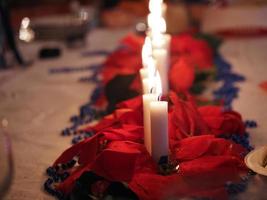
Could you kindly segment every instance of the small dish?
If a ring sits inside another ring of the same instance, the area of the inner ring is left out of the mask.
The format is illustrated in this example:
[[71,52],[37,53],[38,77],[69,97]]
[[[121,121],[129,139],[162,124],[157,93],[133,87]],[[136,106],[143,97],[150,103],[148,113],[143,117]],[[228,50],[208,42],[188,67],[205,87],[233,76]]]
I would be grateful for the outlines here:
[[263,146],[263,147],[258,148],[250,152],[245,158],[245,162],[248,168],[261,175],[267,176],[267,146]]

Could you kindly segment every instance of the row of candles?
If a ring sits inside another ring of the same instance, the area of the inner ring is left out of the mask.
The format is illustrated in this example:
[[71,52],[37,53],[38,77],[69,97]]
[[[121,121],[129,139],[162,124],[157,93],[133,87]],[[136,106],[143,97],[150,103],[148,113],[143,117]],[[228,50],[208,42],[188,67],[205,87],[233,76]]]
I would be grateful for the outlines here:
[[148,151],[156,162],[158,162],[162,156],[168,156],[169,152],[168,131],[168,101],[161,101],[161,95],[166,95],[169,89],[168,78],[169,61],[170,35],[166,34],[166,22],[164,18],[166,7],[162,0],[149,0],[149,8],[150,12],[147,19],[148,23],[148,30],[142,50],[142,56],[143,68],[139,70],[142,81],[143,89],[143,102],[144,124],[144,143]]

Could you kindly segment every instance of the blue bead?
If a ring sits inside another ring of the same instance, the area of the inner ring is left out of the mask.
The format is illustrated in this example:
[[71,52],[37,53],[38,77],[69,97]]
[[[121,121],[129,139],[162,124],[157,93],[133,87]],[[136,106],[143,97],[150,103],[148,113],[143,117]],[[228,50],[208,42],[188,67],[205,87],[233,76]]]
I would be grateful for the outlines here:
[[70,119],[70,121],[74,123],[78,121],[79,121],[80,118],[77,116],[72,116]]
[[48,176],[52,176],[56,174],[56,170],[52,167],[48,167],[46,171],[46,172]]
[[61,134],[64,136],[70,135],[71,134],[70,129],[66,128],[67,129],[62,130]]

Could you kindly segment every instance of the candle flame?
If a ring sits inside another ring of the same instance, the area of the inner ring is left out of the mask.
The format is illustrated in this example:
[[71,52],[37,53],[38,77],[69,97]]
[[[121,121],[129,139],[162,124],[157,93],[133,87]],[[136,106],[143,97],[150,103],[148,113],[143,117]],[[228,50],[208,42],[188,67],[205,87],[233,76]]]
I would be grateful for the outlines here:
[[33,40],[35,36],[35,35],[34,31],[30,28],[30,19],[27,17],[26,17],[22,19],[19,32],[19,39],[25,42],[29,42]]
[[149,3],[149,10],[151,13],[156,12],[157,13],[161,13],[161,6],[163,2],[163,0],[150,0]]
[[24,28],[25,29],[29,27],[30,23],[30,19],[28,17],[24,17],[21,22],[21,28]]

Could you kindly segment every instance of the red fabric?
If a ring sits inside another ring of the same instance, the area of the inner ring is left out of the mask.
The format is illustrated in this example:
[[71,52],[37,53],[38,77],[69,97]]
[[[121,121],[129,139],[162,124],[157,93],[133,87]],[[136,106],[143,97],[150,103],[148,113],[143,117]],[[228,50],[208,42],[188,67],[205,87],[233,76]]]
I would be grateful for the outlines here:
[[109,144],[105,150],[101,153],[99,155],[95,162],[93,163],[92,167],[92,171],[93,171],[97,174],[109,180],[116,181],[130,181],[134,173],[134,167],[137,157],[141,155],[141,151],[138,150],[137,144],[125,141],[116,141],[118,142],[113,142]]
[[142,143],[143,141],[143,127],[131,125],[124,125],[122,126],[124,127],[115,129],[113,128],[107,129],[102,132],[102,134],[104,134],[107,140],[115,141],[119,140],[120,141],[125,141],[130,140],[130,141]]
[[244,134],[245,130],[245,127],[240,114],[234,111],[228,111],[224,112],[222,111],[222,107],[218,106],[203,106],[198,108],[198,110],[200,114],[208,126],[215,135],[225,134],[223,135],[232,134]]
[[204,134],[208,133],[209,130],[207,126],[201,117],[197,110],[197,108],[192,99],[190,96],[187,96],[187,100],[183,100],[177,96],[174,92],[170,92],[170,99],[173,105],[171,112],[170,110],[169,119],[169,134],[171,139],[175,141],[184,138],[196,135]]
[[101,135],[96,135],[92,137],[87,139],[86,139],[83,141],[77,144],[76,144],[64,151],[54,163],[54,166],[60,163],[66,163],[71,160],[76,156],[79,156],[79,163],[82,164],[89,162],[90,162],[95,159],[95,158],[97,151],[99,141],[101,137]]
[[224,187],[225,182],[230,181],[239,181],[240,175],[247,170],[244,164],[243,159],[239,154],[247,151],[242,147],[224,139],[219,139],[209,135],[203,136],[196,136],[181,140],[174,150],[176,150],[176,156],[179,162],[179,168],[178,172],[168,176],[162,176],[152,172],[143,173],[141,172],[137,172],[129,184],[129,186],[141,199],[148,200],[159,200],[173,198],[179,198],[191,196],[194,197],[209,197],[213,199],[227,199],[227,194]]
[[201,135],[203,136],[198,136],[186,138],[178,142],[176,146],[175,147],[175,158],[179,160],[180,161],[185,161],[192,160],[205,156],[216,156],[220,155],[231,156],[239,157],[241,153],[245,153],[246,152],[243,147],[230,141],[221,138],[217,138],[212,135]]
[[142,107],[142,96],[141,95],[134,98],[127,100],[124,101],[119,103],[117,106],[119,108],[127,108],[135,110],[143,110],[141,109]]
[[[141,107],[140,97],[136,97],[136,98],[122,102],[117,105],[118,109],[114,111],[115,112],[111,114],[106,116],[99,122],[95,125],[91,126],[90,125],[84,130],[89,131],[100,132],[106,130],[104,129],[113,128],[118,128],[122,127],[123,124],[130,124],[138,126],[141,126],[143,123],[142,113],[140,109]],[[133,104],[135,105],[131,105],[131,101]],[[133,109],[129,107],[137,108]]]

